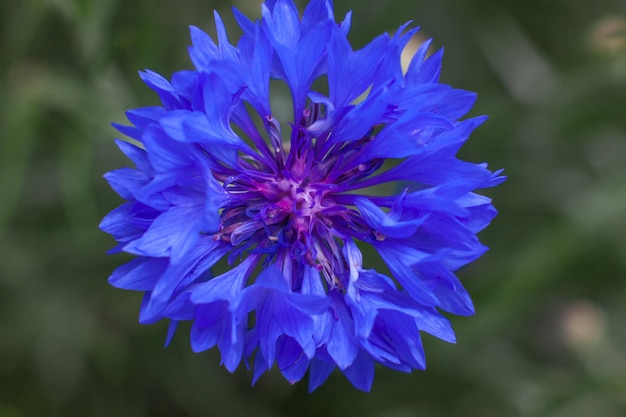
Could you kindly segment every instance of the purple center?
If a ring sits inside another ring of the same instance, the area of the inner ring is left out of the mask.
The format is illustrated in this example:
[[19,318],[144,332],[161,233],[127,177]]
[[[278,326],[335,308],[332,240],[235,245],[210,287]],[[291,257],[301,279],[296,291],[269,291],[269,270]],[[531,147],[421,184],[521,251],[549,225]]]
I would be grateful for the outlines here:
[[[354,196],[344,192],[354,189],[354,185],[379,169],[383,163],[380,159],[364,163],[357,161],[361,148],[371,141],[371,135],[350,143],[329,141],[332,131],[314,137],[307,128],[320,118],[320,106],[315,104],[305,111],[299,128],[293,129],[289,151],[286,151],[281,139],[280,128],[276,120],[268,115],[265,125],[271,145],[255,143],[260,152],[245,161],[249,168],[237,175],[217,178],[228,192],[229,198],[222,211],[220,231],[213,237],[232,244],[234,256],[248,251],[267,255],[268,261],[289,262],[288,258],[311,265],[323,273],[329,286],[341,289],[346,285],[341,276],[346,269],[346,263],[339,242],[351,236],[367,241],[378,236],[365,222],[357,210],[348,207]],[[299,283],[291,283],[293,290],[297,289]]]

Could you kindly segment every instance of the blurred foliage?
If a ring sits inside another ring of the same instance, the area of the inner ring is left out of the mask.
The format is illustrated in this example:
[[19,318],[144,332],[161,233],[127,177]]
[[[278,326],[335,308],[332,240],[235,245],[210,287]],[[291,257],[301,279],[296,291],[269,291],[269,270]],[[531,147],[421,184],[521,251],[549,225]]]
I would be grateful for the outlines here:
[[[425,336],[429,370],[407,375],[379,368],[371,394],[358,392],[338,373],[310,396],[305,382],[292,386],[271,372],[250,388],[250,375],[244,368],[232,375],[219,366],[218,353],[192,354],[183,328],[170,349],[162,349],[166,325],[138,326],[136,318],[141,295],[109,288],[105,278],[124,258],[104,255],[113,242],[96,228],[101,217],[120,203],[100,175],[127,163],[114,145],[110,121],[124,122],[123,110],[156,103],[156,97],[140,81],[135,71],[148,67],[165,75],[190,66],[186,53],[190,23],[212,31],[212,9],[219,10],[231,28],[234,23],[226,1],[106,0],[10,0],[0,4],[0,328],[0,417],[45,416],[343,416],[618,417],[626,415],[626,168],[626,2],[622,1],[545,0],[335,1],[338,16],[353,8],[352,42],[360,47],[381,31],[391,31],[410,18],[438,45],[447,45],[442,79],[453,86],[480,92],[474,114],[490,114],[491,120],[477,131],[462,151],[464,159],[505,168],[510,180],[489,192],[501,214],[481,236],[492,251],[459,274],[476,302],[477,316],[453,319],[459,338],[455,346]],[[238,0],[233,3],[247,14],[259,15],[259,0]]]

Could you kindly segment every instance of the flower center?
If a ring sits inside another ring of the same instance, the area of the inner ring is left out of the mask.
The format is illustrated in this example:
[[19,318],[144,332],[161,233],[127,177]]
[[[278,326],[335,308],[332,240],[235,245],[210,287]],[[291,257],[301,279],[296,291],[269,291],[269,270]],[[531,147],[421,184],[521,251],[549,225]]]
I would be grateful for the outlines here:
[[[316,221],[324,221],[324,212],[336,205],[331,198],[326,197],[330,190],[321,189],[313,185],[284,178],[266,181],[245,181],[241,179],[237,179],[226,185],[230,199],[229,203],[223,211],[221,229],[215,236],[220,239],[228,241],[234,246],[243,243],[243,239],[250,240],[259,245],[263,243],[263,239],[251,239],[256,232],[265,232],[268,242],[281,242],[287,244],[293,244],[297,242],[308,244],[307,240]],[[291,239],[280,239],[287,237]]]
[[[309,127],[323,115],[320,105],[314,104],[305,111],[300,127],[293,127],[291,142],[286,150],[281,138],[280,124],[271,116],[265,117],[265,126],[269,140],[269,146],[258,144],[265,162],[246,159],[244,169],[232,176],[216,176],[228,193],[228,201],[222,209],[220,230],[213,237],[228,243],[233,247],[231,261],[247,252],[265,254],[268,263],[273,262],[289,264],[290,258],[300,264],[305,263],[316,268],[323,273],[329,286],[343,289],[342,277],[346,263],[341,250],[343,240],[350,237],[366,240],[373,233],[357,211],[346,206],[346,196],[342,194],[359,181],[377,171],[382,165],[382,160],[376,159],[362,163],[357,163],[360,151],[373,137],[371,132],[361,139],[347,143],[334,143],[329,140],[331,132],[321,133],[319,137],[314,137]],[[298,282],[291,282],[294,289],[298,287]]]
[[244,251],[265,254],[270,262],[274,261],[281,262],[290,257],[297,261],[311,265],[323,273],[329,285],[336,287],[342,287],[341,279],[335,273],[343,268],[343,259],[340,248],[335,240],[340,235],[333,227],[335,220],[347,218],[347,209],[334,201],[332,196],[334,185],[326,183],[312,183],[306,178],[300,180],[283,177],[266,178],[262,173],[258,177],[251,174],[228,179],[224,184],[229,194],[229,200],[222,212],[220,230],[214,235],[215,239],[230,243],[234,256],[242,255]]

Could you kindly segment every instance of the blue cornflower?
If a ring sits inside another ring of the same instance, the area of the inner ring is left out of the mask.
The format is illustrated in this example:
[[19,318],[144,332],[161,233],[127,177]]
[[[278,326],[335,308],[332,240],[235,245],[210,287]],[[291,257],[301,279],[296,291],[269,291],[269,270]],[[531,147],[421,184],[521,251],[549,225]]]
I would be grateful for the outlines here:
[[[426,367],[420,336],[422,330],[450,343],[456,340],[449,322],[439,311],[468,316],[474,313],[473,302],[453,272],[482,255],[486,249],[475,236],[497,214],[489,199],[473,191],[499,184],[504,178],[488,170],[486,164],[473,164],[456,159],[456,152],[485,117],[462,118],[471,108],[477,95],[439,83],[442,50],[427,58],[430,42],[422,44],[405,73],[401,69],[400,54],[417,29],[402,27],[393,35],[383,34],[356,52],[347,41],[351,14],[336,24],[331,0],[312,0],[301,17],[292,0],[268,0],[262,7],[262,20],[253,22],[235,10],[235,17],[243,33],[236,46],[230,43],[219,15],[215,14],[218,43],[196,27],[191,28],[192,47],[188,50],[195,70],[176,72],[170,81],[151,71],[139,73],[144,82],[158,94],[162,105],[127,111],[132,126],[115,126],[135,142],[117,141],[119,147],[135,165],[105,174],[113,189],[127,202],[106,216],[99,227],[120,242],[116,249],[138,257],[114,271],[109,280],[114,287],[145,292],[140,312],[140,323],[171,319],[168,343],[180,320],[191,321],[191,347],[196,353],[218,345],[224,366],[232,372],[243,362],[254,367],[254,381],[275,363],[289,382],[299,381],[309,369],[311,391],[317,387],[338,367],[358,389],[370,390],[376,363],[405,372]],[[285,83],[291,94],[293,113],[291,120],[277,120],[270,105],[270,81]],[[388,276],[373,269],[374,260],[363,261],[362,248],[367,248],[367,259],[377,253],[390,271]],[[398,192],[381,196],[381,189]]]

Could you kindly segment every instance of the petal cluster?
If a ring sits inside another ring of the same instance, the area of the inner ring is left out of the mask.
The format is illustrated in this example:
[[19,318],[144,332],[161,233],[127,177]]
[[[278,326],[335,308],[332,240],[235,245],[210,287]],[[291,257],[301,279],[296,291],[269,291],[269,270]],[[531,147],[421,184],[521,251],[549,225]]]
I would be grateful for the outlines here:
[[[143,81],[159,95],[161,105],[127,111],[130,126],[115,126],[132,141],[117,141],[119,148],[135,165],[105,174],[112,188],[127,202],[104,217],[100,227],[119,242],[112,252],[128,252],[137,258],[115,270],[108,281],[115,287],[145,292],[139,316],[142,324],[171,319],[169,341],[179,321],[191,321],[191,347],[196,353],[218,346],[224,366],[232,372],[242,363],[254,366],[254,380],[275,364],[289,382],[299,381],[309,370],[310,388],[315,390],[336,367],[359,389],[370,390],[376,363],[405,372],[426,368],[420,333],[424,331],[450,343],[456,340],[449,322],[440,312],[471,316],[474,311],[471,299],[453,272],[486,252],[476,236],[497,214],[489,199],[473,191],[499,184],[504,179],[485,165],[460,161],[455,154],[484,117],[462,119],[475,102],[475,94],[439,83],[442,50],[427,57],[430,41],[422,44],[406,71],[402,70],[400,54],[417,29],[400,28],[394,35],[383,34],[358,51],[347,42],[351,14],[336,22],[331,0],[312,0],[301,15],[291,0],[276,0],[263,3],[261,20],[251,21],[235,9],[234,14],[243,34],[235,45],[230,42],[220,16],[216,12],[217,42],[198,28],[192,27],[189,54],[196,69],[177,72],[168,80],[150,70],[139,73]],[[286,86],[291,95],[292,117],[280,121],[272,111],[269,91],[278,83]],[[387,265],[388,276],[373,269],[372,256]]]

